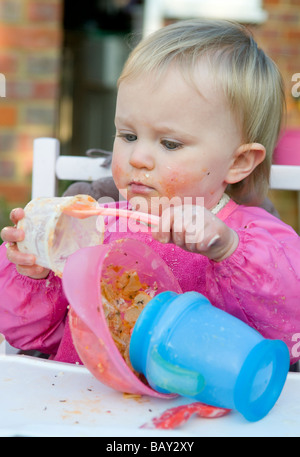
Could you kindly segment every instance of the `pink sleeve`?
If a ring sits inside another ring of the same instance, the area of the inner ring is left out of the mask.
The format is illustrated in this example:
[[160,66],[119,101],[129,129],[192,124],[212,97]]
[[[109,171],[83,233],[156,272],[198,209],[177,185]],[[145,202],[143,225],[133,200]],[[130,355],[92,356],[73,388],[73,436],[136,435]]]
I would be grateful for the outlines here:
[[35,280],[19,274],[16,269],[14,264],[10,263],[6,256],[6,248],[4,242],[0,249],[0,333],[4,334],[8,342],[14,347],[25,350],[34,349],[46,353],[55,354],[63,334],[68,303],[63,293],[61,280],[51,272],[47,279]]
[[210,262],[207,271],[207,295],[214,305],[234,315],[256,329],[266,338],[283,340],[289,348],[291,357],[291,363],[295,363],[300,357],[300,350],[298,340],[300,340],[300,237],[289,227],[274,219],[268,227],[255,222],[237,231],[239,238],[239,246],[232,256],[219,263]]

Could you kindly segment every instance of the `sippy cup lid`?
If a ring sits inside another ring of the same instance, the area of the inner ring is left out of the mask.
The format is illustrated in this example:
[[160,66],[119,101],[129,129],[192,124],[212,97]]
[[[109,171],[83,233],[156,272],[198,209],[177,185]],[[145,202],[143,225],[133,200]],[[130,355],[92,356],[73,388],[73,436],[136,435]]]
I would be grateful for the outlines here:
[[236,409],[243,414],[246,419],[250,421],[257,421],[266,416],[273,407],[278,399],[284,386],[289,368],[289,352],[285,342],[278,340],[271,340],[265,339],[252,349],[245,362],[240,372],[236,382],[234,394],[234,400]]

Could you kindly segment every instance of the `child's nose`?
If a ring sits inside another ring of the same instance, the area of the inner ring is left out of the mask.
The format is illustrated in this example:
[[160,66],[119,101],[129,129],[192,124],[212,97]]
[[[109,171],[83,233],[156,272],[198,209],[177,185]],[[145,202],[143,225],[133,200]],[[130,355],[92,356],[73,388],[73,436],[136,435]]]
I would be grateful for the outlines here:
[[130,158],[130,165],[136,168],[146,168],[150,170],[154,168],[155,161],[154,159],[154,155],[151,151],[151,146],[148,145],[136,144],[132,150]]

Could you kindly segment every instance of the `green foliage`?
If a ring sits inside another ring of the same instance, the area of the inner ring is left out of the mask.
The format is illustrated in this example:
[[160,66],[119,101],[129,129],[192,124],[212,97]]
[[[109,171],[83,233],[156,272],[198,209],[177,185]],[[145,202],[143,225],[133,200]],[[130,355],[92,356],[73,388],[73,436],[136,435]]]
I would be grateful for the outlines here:
[[[2,228],[8,225],[12,225],[12,224],[9,217],[11,211],[16,205],[9,204],[4,198],[0,196],[0,232]],[[3,242],[1,238],[0,239],[0,245]]]
[[63,180],[59,180],[58,183],[58,189],[57,194],[58,196],[62,196],[63,194],[72,183],[76,181]]

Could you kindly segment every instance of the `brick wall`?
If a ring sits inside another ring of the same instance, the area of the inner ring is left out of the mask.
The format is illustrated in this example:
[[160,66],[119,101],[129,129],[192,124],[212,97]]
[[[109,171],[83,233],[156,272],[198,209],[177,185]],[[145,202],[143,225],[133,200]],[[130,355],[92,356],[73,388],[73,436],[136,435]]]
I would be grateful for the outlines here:
[[287,102],[287,127],[294,128],[300,128],[300,105],[292,96],[291,90],[294,83],[292,79],[293,74],[300,73],[300,0],[263,0],[263,7],[268,13],[268,20],[263,24],[252,28],[255,37],[258,43],[277,64],[283,76],[285,82]]
[[[268,13],[268,20],[263,24],[252,28],[253,33],[258,43],[277,64],[283,76],[286,90],[287,111],[286,128],[300,128],[300,97],[296,100],[292,95],[292,86],[296,83],[292,81],[293,74],[300,73],[300,0],[263,0],[263,7]],[[297,193],[290,191],[276,191],[272,190],[269,195],[279,212],[281,218],[299,232],[300,230],[299,220],[298,199]]]
[[61,16],[62,12],[62,0],[0,0],[0,71],[5,77],[6,86],[5,97],[0,97],[0,196],[11,204],[27,202],[30,198],[32,155],[33,139],[39,136],[54,136],[55,132],[60,72],[60,57],[62,38]]

